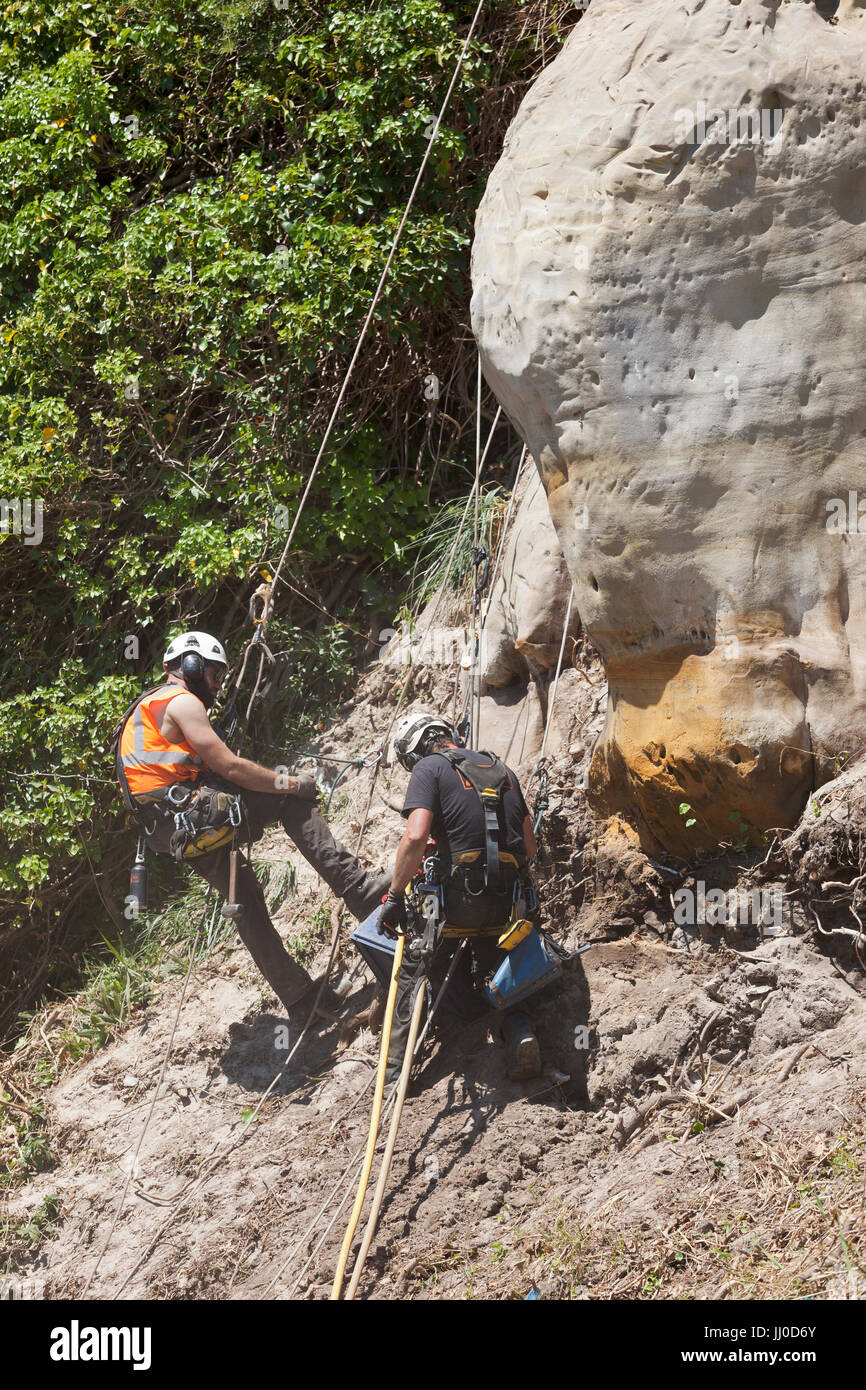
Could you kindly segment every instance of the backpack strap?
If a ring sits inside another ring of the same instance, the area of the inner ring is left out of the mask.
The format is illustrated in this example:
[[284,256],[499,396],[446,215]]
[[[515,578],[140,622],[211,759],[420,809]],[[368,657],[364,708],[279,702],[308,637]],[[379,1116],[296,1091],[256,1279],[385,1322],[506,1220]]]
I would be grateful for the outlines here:
[[460,749],[449,749],[438,753],[450,762],[467,787],[475,791],[481,801],[485,824],[485,854],[484,877],[485,887],[494,892],[500,891],[501,883],[499,806],[502,790],[511,783],[507,767],[494,755],[485,751],[479,755],[490,760],[488,765],[478,765],[467,756],[470,750]]

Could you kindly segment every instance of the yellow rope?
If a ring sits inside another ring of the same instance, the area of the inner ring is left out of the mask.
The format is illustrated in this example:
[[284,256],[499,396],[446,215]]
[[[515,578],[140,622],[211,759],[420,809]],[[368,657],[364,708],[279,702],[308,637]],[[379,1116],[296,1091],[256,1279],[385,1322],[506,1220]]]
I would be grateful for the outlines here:
[[353,1300],[377,1225],[393,1155],[404,1102],[414,1057],[415,1046],[425,999],[425,987],[422,981],[417,992],[411,1019],[410,1030],[403,1061],[389,1132],[365,1232],[346,1296],[346,1301]]
[[378,1068],[366,1150],[355,1200],[349,1223],[343,1242],[332,1287],[331,1301],[339,1301],[349,1255],[365,1198],[376,1145],[383,1097],[392,1023],[396,1004],[397,989],[404,948],[404,937],[400,934],[396,945],[386,1009],[383,1025]]

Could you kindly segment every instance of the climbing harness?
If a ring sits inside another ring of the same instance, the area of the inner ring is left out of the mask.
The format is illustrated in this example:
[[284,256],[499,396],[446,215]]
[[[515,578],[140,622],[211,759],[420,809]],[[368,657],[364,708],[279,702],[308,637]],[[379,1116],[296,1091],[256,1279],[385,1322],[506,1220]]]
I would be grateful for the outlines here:
[[242,822],[242,803],[238,795],[208,786],[191,789],[178,783],[169,788],[165,800],[170,804],[174,828],[170,841],[170,851],[175,859],[180,862],[201,856],[234,841]]
[[[484,817],[485,837],[482,884],[474,893],[499,892],[501,883],[500,860],[501,854],[499,812],[502,791],[512,783],[508,769],[496,756],[486,751],[473,755],[470,749],[449,749],[437,753],[450,763],[467,789],[474,791],[480,800]],[[486,758],[487,762],[476,762],[475,758]]]

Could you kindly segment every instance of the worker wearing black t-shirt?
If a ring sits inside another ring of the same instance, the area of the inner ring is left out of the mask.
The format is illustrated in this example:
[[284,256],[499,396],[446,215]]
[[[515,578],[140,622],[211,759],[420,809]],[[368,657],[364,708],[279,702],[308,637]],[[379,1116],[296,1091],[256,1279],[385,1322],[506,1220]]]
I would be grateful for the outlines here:
[[[463,749],[453,763],[448,754],[459,749],[455,729],[435,714],[418,714],[403,720],[395,739],[395,753],[411,774],[402,813],[408,823],[397,853],[391,888],[378,925],[385,930],[397,928],[405,921],[405,889],[422,864],[429,838],[434,839],[444,874],[444,920],[450,933],[443,937],[443,946],[454,948],[461,935],[468,937],[446,997],[454,1011],[471,1016],[479,1016],[488,1006],[481,993],[484,979],[505,959],[497,940],[510,920],[516,883],[537,851],[532,821],[516,775],[507,767],[496,805],[499,870],[496,888],[490,886],[485,873],[488,843],[482,799],[460,767],[468,762],[481,769],[501,767],[489,754]],[[512,1079],[526,1079],[540,1072],[540,1056],[537,1039],[525,1014],[516,1010],[504,1013],[501,1029],[508,1048],[508,1067]],[[409,963],[404,955],[388,1060],[388,1082],[396,1078],[402,1062],[415,987],[424,970]],[[433,974],[442,979],[453,950],[439,950]]]

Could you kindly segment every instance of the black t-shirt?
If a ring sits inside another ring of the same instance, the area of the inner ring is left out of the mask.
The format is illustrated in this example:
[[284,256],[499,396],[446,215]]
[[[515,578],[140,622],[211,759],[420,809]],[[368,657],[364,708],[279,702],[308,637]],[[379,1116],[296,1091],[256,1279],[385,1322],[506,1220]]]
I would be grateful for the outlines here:
[[[416,808],[433,811],[431,834],[443,854],[452,860],[465,851],[483,848],[486,842],[484,813],[479,795],[471,786],[467,787],[449,760],[441,754],[432,754],[420,760],[412,770],[402,813],[405,818]],[[500,828],[499,844],[501,848],[522,858],[525,852],[523,826],[528,810],[516,775],[508,768],[509,779],[499,798],[498,813]],[[490,766],[489,757],[480,752],[471,751],[468,756],[480,766]]]

